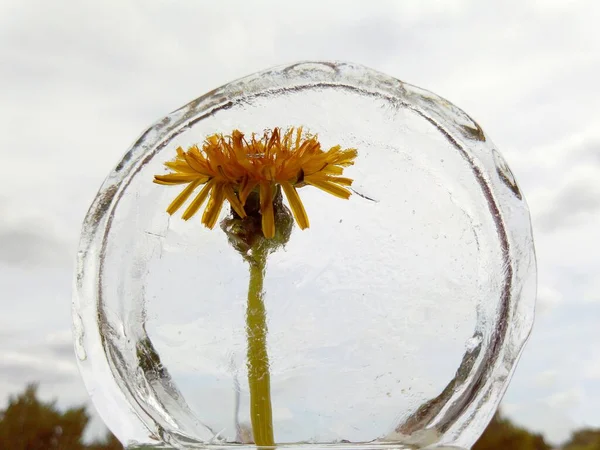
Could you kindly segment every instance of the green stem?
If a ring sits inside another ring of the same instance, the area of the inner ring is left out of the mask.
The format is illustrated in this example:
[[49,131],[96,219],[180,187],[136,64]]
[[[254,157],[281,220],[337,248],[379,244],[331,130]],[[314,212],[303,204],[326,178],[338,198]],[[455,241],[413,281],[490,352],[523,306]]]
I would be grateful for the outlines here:
[[247,359],[251,409],[250,411],[254,441],[257,446],[265,446],[274,447],[274,442],[270,388],[269,362],[266,343],[267,333],[266,311],[263,299],[263,284],[265,272],[266,254],[262,253],[249,260],[250,266],[250,274],[246,320],[246,326],[248,346]]

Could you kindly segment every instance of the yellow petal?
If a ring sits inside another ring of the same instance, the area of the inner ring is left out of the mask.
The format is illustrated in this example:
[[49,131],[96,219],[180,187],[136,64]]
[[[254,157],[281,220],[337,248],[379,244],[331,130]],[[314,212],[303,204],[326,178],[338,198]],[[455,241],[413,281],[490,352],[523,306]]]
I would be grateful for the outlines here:
[[271,183],[266,182],[260,183],[260,200],[261,204],[262,226],[263,235],[267,238],[273,238],[275,234],[274,214],[273,207],[273,195]]
[[271,181],[275,178],[276,172],[276,171],[275,167],[271,164],[267,165],[262,168],[262,176],[268,180]]
[[353,179],[344,177],[341,177],[327,176],[325,180],[330,181],[337,184],[347,186],[351,186],[353,182]]
[[247,170],[252,170],[252,164],[248,160],[248,145],[244,138],[244,134],[237,129],[232,132],[232,140],[233,152],[238,164]]
[[[301,126],[297,128],[296,133],[296,141],[295,148],[296,150],[300,147],[301,143],[301,142],[303,127],[301,127]],[[290,130],[292,130],[291,128]]]
[[204,174],[206,174],[207,171],[202,161],[195,153],[190,151],[190,152],[185,153],[185,159],[187,163],[191,168],[197,172]]
[[197,173],[192,174],[182,173],[172,173],[164,175],[154,175],[154,181],[156,184],[169,185],[174,185],[188,183],[194,181],[199,178]]
[[282,182],[281,185],[288,200],[291,209],[295,219],[301,229],[305,229],[309,227],[309,220],[301,200],[295,187],[288,182]]
[[242,183],[242,187],[239,193],[239,198],[242,205],[245,205],[247,198],[252,191],[256,186],[258,183],[254,181],[249,181],[247,177],[246,177]]
[[358,153],[356,149],[350,148],[339,152],[330,162],[337,165],[344,166],[354,165],[354,160],[357,157]]
[[177,160],[173,161],[165,162],[164,165],[168,168],[174,171],[184,173],[190,174],[194,174],[198,175],[195,170],[191,167],[184,161]]
[[351,186],[353,182],[353,179],[345,177],[335,176],[330,175],[322,171],[321,172],[317,172],[306,176],[305,178],[309,179],[313,182],[320,181],[326,181],[345,186]]
[[305,178],[305,182],[335,196],[340,198],[347,199],[350,197],[351,193],[350,191],[338,185],[333,182],[320,179],[314,179],[312,175]]
[[215,184],[215,180],[211,179],[209,182],[204,185],[202,189],[184,212],[182,216],[183,219],[186,220],[190,219],[195,214],[205,201],[208,194],[211,190]]
[[189,197],[196,188],[201,184],[201,180],[197,179],[188,185],[170,204],[167,209],[168,214],[172,215],[176,212]]
[[224,186],[224,192],[225,196],[236,213],[242,218],[246,217],[246,213],[242,204],[236,195],[230,183]]
[[212,229],[215,225],[219,216],[225,198],[224,191],[224,185],[221,183],[217,183],[211,191],[211,195],[206,208],[202,217],[202,221],[208,228]]
[[[276,153],[280,148],[280,129],[277,127],[275,127],[267,144],[267,154]],[[265,135],[265,141],[267,136],[268,135]],[[275,147],[274,149],[272,148]]]
[[321,172],[334,175],[340,175],[342,174],[344,169],[342,167],[330,164],[327,164],[322,170],[321,168]]

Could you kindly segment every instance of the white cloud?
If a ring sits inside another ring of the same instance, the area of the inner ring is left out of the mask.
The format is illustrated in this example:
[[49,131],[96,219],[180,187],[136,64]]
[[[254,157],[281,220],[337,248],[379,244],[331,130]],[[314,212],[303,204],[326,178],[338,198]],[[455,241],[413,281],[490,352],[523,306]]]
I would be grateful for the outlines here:
[[600,380],[600,358],[596,357],[596,358],[586,361],[584,367],[583,372],[585,377],[592,380]]
[[544,210],[538,215],[536,223],[541,231],[552,232],[563,227],[572,227],[583,223],[598,222],[600,218],[600,176],[600,164],[598,167],[582,165],[570,171],[565,175],[562,183],[554,188],[554,192],[548,201]]
[[542,286],[538,288],[538,293],[536,307],[536,314],[543,314],[553,309],[557,306],[563,301],[563,297],[561,293],[555,289],[547,286]]
[[35,223],[39,221],[26,221],[9,228],[0,228],[0,261],[7,264],[18,265],[22,267],[45,266],[65,266],[70,267],[72,260],[73,249],[63,242],[47,227],[43,230],[41,223]]
[[583,300],[587,302],[600,303],[600,281],[597,277],[593,277],[591,281],[585,288],[583,295]]
[[558,372],[554,369],[550,369],[540,373],[535,376],[535,384],[541,387],[545,388],[549,388],[553,387],[556,383],[558,376]]
[[554,393],[545,399],[545,403],[552,408],[558,410],[567,410],[579,405],[584,397],[584,393],[583,389],[579,387],[575,387],[566,391],[563,391]]
[[519,424],[536,433],[543,433],[546,439],[553,445],[558,445],[566,441],[569,437],[572,430],[579,424],[571,418],[569,414],[560,408],[550,407],[543,401],[538,401],[529,403],[520,406],[518,410],[507,409],[507,413],[517,420]]

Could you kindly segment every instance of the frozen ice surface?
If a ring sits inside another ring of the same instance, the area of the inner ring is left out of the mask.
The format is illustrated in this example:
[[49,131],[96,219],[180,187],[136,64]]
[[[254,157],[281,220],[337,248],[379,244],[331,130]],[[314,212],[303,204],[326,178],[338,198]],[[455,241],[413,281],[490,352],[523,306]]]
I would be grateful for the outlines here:
[[[361,66],[339,63],[300,63],[255,74],[212,91],[160,120],[140,137],[105,181],[85,220],[81,239],[74,300],[75,343],[83,377],[101,416],[123,442],[221,449],[247,442],[250,419],[246,359],[245,310],[249,269],[220,228],[206,229],[198,216],[186,222],[164,210],[181,188],[153,185],[153,175],[164,172],[163,163],[175,156],[175,149],[201,143],[209,135],[238,129],[248,134],[278,127],[301,126],[317,134],[325,150],[335,145],[358,148],[356,162],[343,173],[354,180],[352,197],[345,202],[309,186],[299,191],[312,225],[305,231],[295,228],[286,247],[269,256],[265,284],[274,427],[277,443],[296,448],[330,445],[336,448],[420,448],[430,445],[471,447],[494,413],[531,329],[536,288],[536,267],[528,208],[512,173],[486,134],[467,114],[439,96]],[[229,215],[229,208],[222,208],[221,219]]]

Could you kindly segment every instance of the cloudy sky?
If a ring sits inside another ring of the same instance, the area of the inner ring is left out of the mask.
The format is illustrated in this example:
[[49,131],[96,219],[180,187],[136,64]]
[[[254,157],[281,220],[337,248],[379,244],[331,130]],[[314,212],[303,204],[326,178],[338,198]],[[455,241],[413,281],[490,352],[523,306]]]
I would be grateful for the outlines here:
[[538,312],[534,332],[504,402],[504,410],[518,422],[543,433],[552,441],[564,440],[575,426],[600,426],[600,335],[598,324],[600,316],[600,94],[600,39],[597,32],[600,4],[594,0],[550,0],[494,2],[460,1],[333,1],[271,2],[231,2],[171,1],[92,2],[0,0],[0,156],[3,168],[0,189],[0,402],[23,388],[25,381],[40,381],[43,398],[59,397],[61,406],[87,400],[73,357],[70,330],[70,304],[73,263],[81,222],[100,184],[137,136],[154,121],[196,97],[231,80],[274,65],[303,60],[344,60],[359,63],[435,92],[460,106],[480,123],[504,155],[524,191],[532,212],[539,267]]

